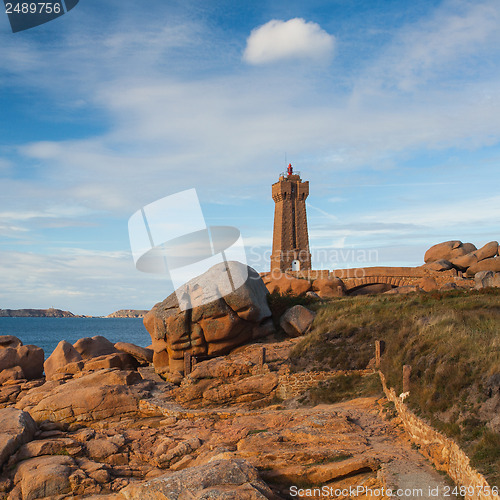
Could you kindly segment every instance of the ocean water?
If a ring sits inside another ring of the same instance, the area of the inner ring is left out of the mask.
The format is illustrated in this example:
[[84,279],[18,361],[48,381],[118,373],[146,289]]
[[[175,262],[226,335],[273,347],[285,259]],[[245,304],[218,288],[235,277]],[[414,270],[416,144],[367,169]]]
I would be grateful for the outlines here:
[[65,340],[72,344],[81,338],[102,335],[114,344],[119,341],[128,342],[145,347],[151,344],[151,340],[141,318],[32,318],[0,317],[0,335],[13,335],[19,338],[25,345],[32,344],[44,349],[46,359],[50,355],[60,341]]

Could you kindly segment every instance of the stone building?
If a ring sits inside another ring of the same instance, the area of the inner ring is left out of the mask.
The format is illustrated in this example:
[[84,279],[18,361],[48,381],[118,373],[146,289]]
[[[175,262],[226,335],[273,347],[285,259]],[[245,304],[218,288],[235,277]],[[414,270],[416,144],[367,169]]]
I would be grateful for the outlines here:
[[311,255],[310,255],[305,201],[309,193],[309,181],[302,182],[299,171],[294,173],[290,163],[286,173],[280,174],[278,182],[272,184],[272,195],[275,205],[273,244],[271,259],[271,272],[278,271],[299,271],[311,269]]

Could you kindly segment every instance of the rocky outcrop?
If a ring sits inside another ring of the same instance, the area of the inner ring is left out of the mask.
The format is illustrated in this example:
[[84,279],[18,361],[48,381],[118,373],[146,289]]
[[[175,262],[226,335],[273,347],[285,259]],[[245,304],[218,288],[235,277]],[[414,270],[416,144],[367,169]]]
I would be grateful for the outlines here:
[[137,310],[123,309],[114,312],[106,316],[106,318],[143,318],[148,312],[148,310]]
[[16,452],[19,447],[33,438],[37,430],[36,424],[29,413],[13,408],[0,409],[0,469],[9,458]]
[[475,289],[481,289],[485,288],[492,287],[500,288],[500,272],[496,273],[492,271],[482,271],[475,273],[474,279],[475,283]]
[[432,271],[439,272],[446,271],[452,269],[453,269],[453,264],[449,261],[445,259],[440,259],[438,260],[432,261],[423,265],[422,268],[425,269]]
[[439,289],[439,286],[435,278],[431,277],[424,277],[418,282],[417,286],[421,289],[427,292],[433,291]]
[[262,275],[262,279],[269,293],[273,293],[276,292],[282,295],[290,294],[296,296],[305,295],[312,287],[312,286],[309,280],[302,279],[294,277],[285,273],[280,273],[279,277],[274,277],[271,272],[266,274]]
[[270,401],[275,393],[279,378],[278,374],[286,365],[290,351],[295,344],[295,339],[272,343],[259,343],[242,346],[229,355],[214,358],[199,362],[194,366],[193,370],[182,382],[180,386],[170,392],[176,401],[191,408],[204,408],[226,404],[230,405],[244,403]]
[[64,383],[54,382],[51,386],[47,384],[28,392],[25,397],[16,403],[16,408],[28,411],[35,420],[39,422],[47,420],[65,423],[78,422],[89,422],[117,416],[132,416],[138,414],[138,399],[144,395],[144,388],[139,385],[135,391],[132,385],[142,382],[142,378],[138,372],[114,370],[102,370],[87,374]]
[[118,353],[117,349],[113,346],[115,345],[102,336],[95,336],[93,337],[85,337],[78,340],[73,346],[74,348],[84,360],[105,355],[114,354]]
[[154,351],[152,349],[141,347],[131,343],[122,342],[114,343],[114,346],[117,350],[122,352],[128,354],[136,359],[139,363],[144,364],[152,363]]
[[474,274],[481,271],[500,271],[500,259],[496,259],[499,253],[499,245],[497,241],[492,241],[478,249],[473,245],[469,243],[463,243],[457,240],[436,244],[426,252],[424,259],[426,263],[422,268],[432,271],[441,272],[453,269],[463,272],[467,272],[467,277],[474,277]]
[[455,258],[451,262],[453,266],[460,270],[464,271],[478,262],[482,261],[489,258],[496,256],[498,253],[498,241],[493,241],[488,243],[481,248],[477,250],[460,257]]
[[344,296],[346,288],[343,282],[340,278],[320,278],[315,280],[312,284],[312,290],[316,292],[321,298],[325,298],[336,297]]
[[[73,345],[65,341],[60,342],[44,364],[45,373],[47,380],[58,380],[70,378],[82,372],[88,372],[106,369],[135,370],[139,365],[147,363],[144,358],[152,359],[151,351],[132,344],[123,343],[123,349],[119,349],[104,337],[100,336],[81,338]],[[135,357],[131,352],[135,352]]]
[[434,245],[426,251],[424,258],[425,263],[429,263],[441,260],[445,260],[449,261],[455,258],[460,257],[476,250],[476,247],[470,243],[463,243],[457,240],[453,240]]
[[[212,301],[181,310],[178,300],[179,291],[155,306],[144,318],[144,324],[151,336],[154,353],[153,363],[157,372],[161,374],[182,374],[184,370],[184,353],[204,357],[225,354],[241,344],[267,336],[274,331],[269,307],[267,303],[267,291],[259,275],[252,269],[248,267],[248,277],[244,284],[229,294]],[[184,286],[182,301],[195,305],[199,296],[204,294],[204,282],[210,291],[217,286],[218,280],[222,279],[225,268],[221,264],[213,267],[203,275]],[[230,263],[238,269],[239,263]]]
[[7,348],[16,348],[23,345],[22,341],[18,338],[14,336],[10,335],[2,335],[4,336],[0,336],[0,349]]
[[43,374],[44,350],[34,345],[22,345],[22,343],[18,338],[11,336],[5,336],[0,342],[0,380],[6,380],[12,377],[15,379],[20,379],[24,378],[29,380],[41,378]]
[[231,459],[227,460],[221,459],[196,467],[190,467],[189,469],[153,479],[137,485],[129,485],[119,493],[122,498],[131,499],[147,498],[154,499],[175,500],[179,499],[181,494],[187,498],[210,499],[238,499],[253,500],[274,499],[275,497],[265,482],[261,480],[257,470],[245,460],[237,459]]
[[76,480],[72,477],[77,469],[74,459],[68,456],[42,456],[24,461],[20,463],[14,477],[14,481],[15,487],[8,498],[15,500],[32,500],[42,498],[53,498],[59,495],[67,494],[73,491],[72,484]]
[[71,344],[64,340],[61,340],[52,353],[47,359],[44,364],[44,369],[47,380],[51,380],[57,377],[58,374],[63,373],[70,373],[66,369],[68,364],[75,363],[75,368],[79,369],[83,369],[83,359],[81,355]]
[[305,334],[308,330],[314,320],[316,313],[300,305],[295,305],[283,314],[280,320],[280,327],[291,337],[297,337]]
[[500,257],[492,257],[478,262],[467,269],[467,276],[472,277],[477,273],[483,271],[487,271],[500,272]]

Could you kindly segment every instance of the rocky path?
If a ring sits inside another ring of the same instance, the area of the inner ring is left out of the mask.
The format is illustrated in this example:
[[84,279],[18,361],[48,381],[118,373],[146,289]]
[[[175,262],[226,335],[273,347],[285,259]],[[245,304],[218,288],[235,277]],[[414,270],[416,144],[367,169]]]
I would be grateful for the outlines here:
[[[412,446],[384,398],[379,399],[371,397],[330,405],[320,405],[313,408],[289,408],[279,405],[254,410],[239,407],[180,411],[180,406],[164,401],[157,401],[166,416],[179,420],[169,431],[175,436],[174,427],[193,430],[204,444],[195,454],[182,458],[187,466],[196,466],[215,459],[244,459],[258,469],[262,478],[271,486],[279,498],[293,498],[386,499],[431,498],[446,499],[453,498],[449,484]],[[311,485],[306,489],[298,485]],[[335,494],[342,491],[347,494]]]
[[451,482],[437,471],[419,452],[412,448],[411,444],[401,429],[396,426],[396,421],[389,422],[380,417],[380,413],[369,399],[357,399],[352,401],[334,405],[336,411],[358,426],[361,433],[366,436],[369,453],[379,458],[383,463],[381,467],[382,474],[385,478],[386,486],[394,492],[393,498],[400,499],[417,498],[426,499],[440,499],[444,500],[457,497],[451,494],[453,487]]

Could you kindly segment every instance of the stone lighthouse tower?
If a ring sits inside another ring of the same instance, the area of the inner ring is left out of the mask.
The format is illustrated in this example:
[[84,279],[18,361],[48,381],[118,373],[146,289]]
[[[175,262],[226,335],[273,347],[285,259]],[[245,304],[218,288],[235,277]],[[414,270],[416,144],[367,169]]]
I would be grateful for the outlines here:
[[271,272],[309,270],[311,269],[311,257],[309,249],[306,208],[305,201],[309,193],[309,181],[302,182],[299,171],[294,173],[290,163],[286,173],[280,174],[278,182],[272,184],[272,195],[275,205],[273,244],[271,259]]

